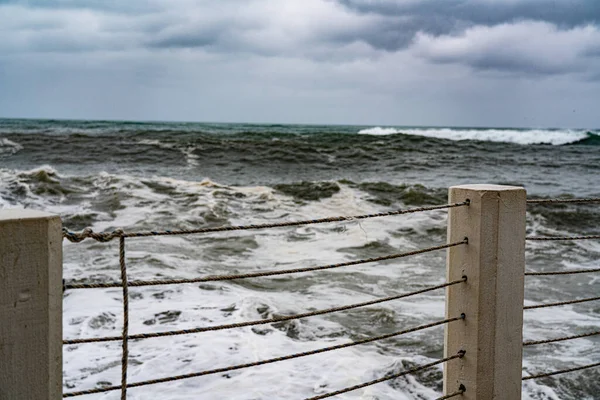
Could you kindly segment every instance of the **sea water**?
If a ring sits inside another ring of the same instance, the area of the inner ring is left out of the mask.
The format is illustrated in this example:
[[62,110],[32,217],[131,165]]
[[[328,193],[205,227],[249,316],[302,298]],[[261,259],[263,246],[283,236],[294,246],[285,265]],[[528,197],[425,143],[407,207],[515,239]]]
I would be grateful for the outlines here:
[[[0,208],[33,208],[60,214],[69,229],[111,230],[120,227],[128,231],[198,228],[237,224],[264,223],[370,213],[447,203],[447,186],[470,183],[524,185],[530,197],[599,196],[600,139],[598,130],[273,125],[33,120],[0,120]],[[127,266],[130,280],[186,278],[314,266],[405,252],[446,242],[446,211],[440,211],[310,226],[165,237],[127,239]],[[412,257],[317,272],[222,282],[130,288],[130,333],[157,332],[262,319],[355,303],[425,288],[445,282],[445,250]],[[373,306],[276,324],[135,341],[130,342],[129,383],[267,359],[398,331],[444,318],[444,290]],[[221,374],[129,389],[129,399],[301,399],[365,382],[443,357],[443,326],[407,335],[327,353]],[[64,338],[83,338],[120,335],[122,325],[121,289],[67,290],[64,297]],[[64,392],[120,384],[120,342],[64,346]],[[524,312],[524,340],[537,340],[598,330],[600,326],[600,301]],[[528,206],[528,235],[587,235],[600,233],[600,210],[597,205]],[[119,280],[118,243],[64,243],[64,276],[67,281],[115,282]],[[536,374],[600,361],[600,339],[595,337],[524,348],[523,374]],[[563,270],[599,267],[600,243],[596,241],[527,243],[527,270]],[[433,399],[441,394],[441,367],[337,396],[342,399]],[[600,274],[526,278],[526,305],[596,296],[600,287]],[[524,399],[594,399],[600,389],[599,368],[524,383]],[[118,391],[86,396],[90,399],[119,399]]]

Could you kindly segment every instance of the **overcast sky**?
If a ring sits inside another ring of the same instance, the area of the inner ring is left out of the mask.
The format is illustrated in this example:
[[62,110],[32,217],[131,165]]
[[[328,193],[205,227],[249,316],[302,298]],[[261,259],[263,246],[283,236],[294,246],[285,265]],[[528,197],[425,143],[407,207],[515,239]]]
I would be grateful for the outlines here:
[[0,0],[0,117],[25,117],[98,119],[324,123],[383,125],[520,126],[600,128],[600,0],[60,0],[12,1]]

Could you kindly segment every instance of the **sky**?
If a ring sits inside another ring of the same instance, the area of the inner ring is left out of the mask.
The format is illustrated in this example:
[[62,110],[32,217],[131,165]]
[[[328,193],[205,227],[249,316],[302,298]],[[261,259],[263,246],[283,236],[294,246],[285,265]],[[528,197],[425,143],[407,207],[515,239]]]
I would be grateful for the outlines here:
[[0,117],[296,123],[390,125],[494,126],[600,128],[600,0],[48,0],[14,1],[0,0]]

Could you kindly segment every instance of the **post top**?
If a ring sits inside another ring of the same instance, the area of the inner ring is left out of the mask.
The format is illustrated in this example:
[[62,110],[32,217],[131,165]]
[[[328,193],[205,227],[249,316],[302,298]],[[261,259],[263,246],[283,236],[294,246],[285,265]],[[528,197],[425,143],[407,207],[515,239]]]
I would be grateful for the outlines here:
[[459,185],[450,187],[450,189],[464,189],[478,191],[505,191],[520,190],[524,190],[524,188],[520,186],[499,185],[489,184],[467,184],[465,185]]
[[14,208],[12,209],[0,209],[0,222],[15,220],[38,219],[43,219],[54,218],[59,217],[55,214],[53,214],[36,210],[28,209],[20,209]]

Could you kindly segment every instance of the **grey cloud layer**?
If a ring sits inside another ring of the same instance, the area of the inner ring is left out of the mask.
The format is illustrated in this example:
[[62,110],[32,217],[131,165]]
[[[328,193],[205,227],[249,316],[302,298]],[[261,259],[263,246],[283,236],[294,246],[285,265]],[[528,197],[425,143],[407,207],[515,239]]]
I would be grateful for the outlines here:
[[[591,120],[598,117],[592,103],[600,103],[600,0],[143,0],[46,0],[12,1],[0,0],[0,87],[18,91],[24,109],[35,103],[46,109],[81,109],[82,115],[105,106],[107,115],[129,116],[134,106],[140,110],[136,118],[154,117],[157,110],[169,110],[173,119],[199,119],[192,105],[202,103],[189,90],[210,94],[211,100],[204,103],[208,120],[219,113],[221,120],[244,119],[273,120],[259,115],[264,110],[276,110],[290,121],[326,121],[327,115],[338,115],[341,123],[346,115],[366,119],[400,115],[417,116],[425,123],[435,123],[426,117],[433,114],[454,122],[474,109],[481,109],[473,121],[494,121],[498,112],[519,119],[513,124],[526,125],[531,122],[520,115],[533,105],[525,100],[543,96],[559,112],[570,98],[552,98],[553,89],[582,99],[578,109]],[[112,86],[119,99],[129,99],[125,104],[111,105],[83,93],[101,92]],[[18,109],[14,99],[0,91],[0,111]],[[227,117],[233,97],[238,101],[237,117]],[[547,114],[545,107],[535,105],[541,122]],[[162,103],[161,98],[189,100]],[[48,97],[57,100],[41,101],[44,89]],[[78,98],[80,102],[70,103],[70,98]]]
[[418,34],[413,48],[418,55],[433,62],[465,64],[475,69],[519,72],[534,75],[546,75],[575,73],[592,74],[600,68],[600,59],[595,52],[600,45],[600,32],[596,26],[588,25],[562,30],[551,24],[543,22],[524,21],[511,24],[504,24],[491,27],[475,26],[458,35],[433,36],[421,33]]
[[544,0],[391,0],[336,0],[341,4],[360,13],[393,16],[411,15],[421,23],[425,30],[432,29],[440,33],[450,33],[449,27],[453,24],[439,24],[443,20],[457,21],[461,24],[486,25],[493,25],[521,20],[535,20],[544,21],[566,27],[571,27],[600,22],[600,2],[593,0],[560,0],[556,1]]
[[54,2],[40,1],[0,3],[0,50],[11,52],[121,51],[139,48],[154,49],[197,48],[216,53],[246,53],[268,56],[308,57],[319,61],[332,61],[379,57],[381,52],[408,52],[434,63],[458,63],[474,69],[533,74],[583,73],[595,77],[600,55],[599,30],[600,0],[580,0],[549,2],[545,0],[394,0],[309,0],[299,1],[239,0],[207,1],[199,0],[157,1],[89,1],[63,0]]

